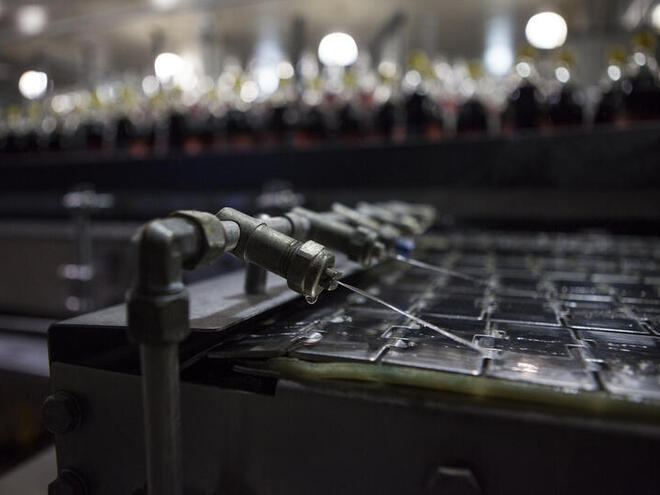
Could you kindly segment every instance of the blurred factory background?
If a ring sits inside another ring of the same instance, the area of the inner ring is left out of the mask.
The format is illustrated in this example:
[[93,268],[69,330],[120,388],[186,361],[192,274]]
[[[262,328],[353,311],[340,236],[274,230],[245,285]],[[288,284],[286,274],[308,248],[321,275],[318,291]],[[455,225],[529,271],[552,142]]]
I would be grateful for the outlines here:
[[[525,229],[594,229],[656,235],[660,216],[658,160],[660,153],[660,72],[657,64],[660,2],[647,0],[465,0],[461,2],[421,0],[306,1],[162,0],[51,0],[46,3],[0,0],[0,395],[0,474],[51,441],[40,425],[40,404],[48,390],[47,327],[55,320],[121,302],[129,279],[128,241],[140,222],[184,207],[214,211],[226,204],[252,213],[283,211],[299,204],[323,209],[333,200],[396,198],[431,202],[439,208],[442,226],[471,225]],[[209,272],[192,274],[196,279],[238,267],[230,258]]]

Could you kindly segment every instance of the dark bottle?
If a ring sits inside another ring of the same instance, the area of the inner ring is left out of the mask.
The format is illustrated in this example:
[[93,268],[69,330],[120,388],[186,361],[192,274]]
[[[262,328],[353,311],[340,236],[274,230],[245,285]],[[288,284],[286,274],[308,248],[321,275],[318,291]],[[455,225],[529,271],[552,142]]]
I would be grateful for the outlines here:
[[576,88],[573,82],[575,62],[573,54],[567,50],[563,50],[560,54],[554,73],[555,78],[559,85],[555,91],[549,96],[548,103],[548,115],[550,122],[553,126],[574,126],[583,124],[584,112],[579,92]]
[[396,108],[393,102],[389,99],[375,108],[374,113],[374,126],[378,134],[388,139],[392,137],[393,132],[396,121]]
[[512,71],[512,76],[519,79],[519,83],[509,96],[503,118],[503,125],[510,128],[521,129],[538,128],[544,120],[545,114],[542,98],[536,84],[539,78],[536,68],[537,51],[528,45],[520,49],[516,62]]
[[415,90],[405,98],[405,114],[406,130],[408,135],[420,135],[424,133],[430,121],[429,108],[430,104],[427,94],[418,90]]
[[595,124],[613,123],[623,118],[625,111],[625,94],[622,88],[623,74],[623,67],[625,60],[625,52],[617,47],[613,47],[608,50],[608,61],[605,73],[601,80],[602,95],[595,109],[594,120]]
[[639,33],[633,39],[633,53],[631,59],[631,70],[622,84],[623,89],[626,94],[624,98],[627,119],[634,120],[660,119],[660,81],[658,75],[657,62],[653,54],[655,46],[655,37],[650,33]]
[[523,129],[534,128],[540,126],[543,116],[543,111],[538,90],[535,85],[525,78],[518,87],[513,91],[509,97],[507,113],[513,125],[517,129]]
[[300,126],[295,139],[296,144],[303,145],[325,139],[329,134],[329,120],[326,112],[323,112],[319,106],[309,106],[301,112]]
[[188,127],[187,116],[180,112],[176,111],[173,111],[169,114],[167,127],[168,131],[168,142],[169,150],[173,152],[178,152],[183,150],[188,136]]
[[358,111],[352,103],[347,102],[340,107],[337,113],[337,123],[339,135],[345,138],[354,138],[359,137],[364,129],[364,124]]
[[583,107],[577,100],[574,88],[567,86],[562,86],[559,91],[550,97],[548,112],[551,123],[556,126],[564,126],[579,125],[583,123]]
[[115,148],[122,150],[126,150],[130,148],[137,136],[137,131],[136,127],[130,118],[126,115],[122,115],[117,120],[115,126]]
[[86,150],[99,150],[103,148],[105,141],[105,128],[102,122],[97,120],[91,120],[91,119],[82,123],[79,127],[78,131],[81,135],[80,141]]
[[488,128],[488,117],[486,109],[480,100],[475,97],[472,97],[463,103],[459,109],[457,118],[456,129],[458,133],[482,132],[486,132]]
[[293,103],[283,103],[274,106],[270,111],[267,117],[267,121],[266,126],[267,130],[278,143],[286,144],[290,142],[294,134],[300,125],[300,121],[301,117],[299,108]]

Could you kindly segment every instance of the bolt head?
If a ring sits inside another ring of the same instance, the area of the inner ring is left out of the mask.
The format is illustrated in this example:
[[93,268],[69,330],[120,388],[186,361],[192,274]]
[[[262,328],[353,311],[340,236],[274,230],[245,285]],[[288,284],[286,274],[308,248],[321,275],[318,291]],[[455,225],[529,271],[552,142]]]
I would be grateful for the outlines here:
[[46,398],[42,406],[42,418],[44,425],[49,432],[56,434],[63,434],[72,431],[79,425],[81,418],[81,410],[78,401],[72,394],[62,391],[58,391]]
[[48,495],[87,495],[87,490],[84,482],[78,474],[71,470],[66,469],[61,472],[59,477],[53,481],[48,486]]

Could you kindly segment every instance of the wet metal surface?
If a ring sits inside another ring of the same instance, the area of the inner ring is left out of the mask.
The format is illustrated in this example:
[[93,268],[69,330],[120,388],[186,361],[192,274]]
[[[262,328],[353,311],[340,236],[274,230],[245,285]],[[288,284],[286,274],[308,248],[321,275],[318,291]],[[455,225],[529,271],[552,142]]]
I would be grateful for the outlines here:
[[[216,349],[210,357],[227,358],[232,356],[259,357],[288,355],[311,361],[346,361],[369,362],[492,377],[558,387],[567,391],[598,390],[635,399],[660,397],[660,239],[588,234],[495,234],[479,232],[425,238],[417,255],[420,260],[447,269],[444,273],[398,263],[391,272],[361,289],[480,348],[480,353],[356,294],[348,294],[344,302],[330,310],[319,308],[294,325],[278,323],[261,330],[239,342],[229,342]],[[470,275],[465,277],[452,276],[452,271]]]

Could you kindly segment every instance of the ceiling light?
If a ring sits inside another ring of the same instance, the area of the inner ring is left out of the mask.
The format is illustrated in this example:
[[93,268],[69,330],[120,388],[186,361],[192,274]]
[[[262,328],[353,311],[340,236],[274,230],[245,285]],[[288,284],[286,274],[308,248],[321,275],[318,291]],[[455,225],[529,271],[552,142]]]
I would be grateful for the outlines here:
[[143,91],[146,96],[150,97],[154,95],[158,92],[159,88],[159,81],[155,76],[151,75],[147,75],[142,79],[141,86]]
[[169,10],[176,6],[179,2],[179,0],[151,0],[151,4],[158,10],[164,11]]
[[67,113],[73,110],[75,106],[73,99],[70,95],[66,94],[60,94],[53,97],[51,101],[51,107],[54,112],[58,114],[62,114]]
[[379,64],[377,69],[379,74],[386,79],[391,79],[395,77],[397,72],[397,65],[395,61],[389,60],[382,60]]
[[520,77],[525,78],[529,77],[531,74],[531,66],[526,62],[519,62],[516,66],[516,71]]
[[183,60],[179,55],[165,52],[158,55],[155,60],[154,65],[155,75],[161,83],[171,83],[175,77],[180,74],[183,69]]
[[633,59],[635,63],[639,66],[642,66],[646,64],[646,55],[643,53],[638,51],[633,54]]
[[290,62],[286,61],[280,61],[277,66],[278,77],[283,80],[291,79],[294,75],[294,68]]
[[47,89],[48,83],[48,79],[47,74],[43,72],[30,70],[23,73],[19,79],[18,84],[19,91],[25,98],[33,100],[38,98],[44,95]]
[[279,79],[277,66],[267,64],[261,66],[256,69],[256,80],[261,93],[268,95],[276,91],[279,85]]
[[18,8],[16,12],[16,19],[18,30],[22,33],[28,35],[35,35],[43,31],[47,22],[47,13],[45,8],[40,5],[26,5]]
[[335,32],[327,35],[323,38],[319,44],[318,51],[318,55],[319,59],[324,65],[344,67],[352,64],[357,60],[358,54],[358,48],[354,39],[348,34],[340,32]]
[[484,61],[484,65],[487,71],[496,76],[503,76],[509,71],[514,61],[513,42],[513,31],[511,18],[507,16],[496,16],[489,21],[486,26]]
[[303,78],[307,80],[317,78],[319,71],[319,69],[316,57],[311,52],[307,52],[302,55],[300,60],[298,64],[299,71]]
[[655,29],[660,30],[660,3],[659,2],[653,9],[651,13],[651,23]]
[[246,103],[250,103],[256,100],[259,94],[259,86],[255,82],[248,80],[243,83],[240,90],[240,97],[242,101]]
[[555,76],[558,81],[562,83],[566,83],[569,81],[570,77],[570,72],[566,67],[560,66],[562,67],[557,67],[555,70]]
[[556,13],[552,12],[542,12],[531,17],[528,22],[525,29],[526,38],[531,45],[540,49],[552,49],[560,47],[565,43],[567,35],[567,25],[563,17]]
[[484,57],[484,62],[487,69],[490,73],[498,76],[502,76],[506,74],[511,67],[514,60],[513,52],[511,47],[503,45],[490,46],[486,51]]
[[616,65],[609,65],[607,69],[607,73],[610,79],[614,81],[618,81],[621,77],[622,73],[620,68]]

